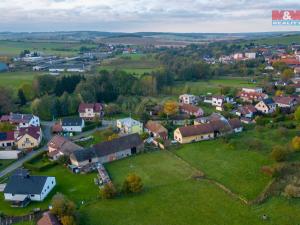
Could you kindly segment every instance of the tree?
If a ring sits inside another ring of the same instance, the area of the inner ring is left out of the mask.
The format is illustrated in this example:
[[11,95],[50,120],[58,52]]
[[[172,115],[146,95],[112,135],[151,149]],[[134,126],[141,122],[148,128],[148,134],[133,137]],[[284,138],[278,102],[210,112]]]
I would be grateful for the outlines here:
[[76,211],[76,207],[74,203],[66,198],[65,196],[59,193],[55,195],[54,195],[51,202],[52,207],[51,212],[61,218],[65,216],[74,216]]
[[283,80],[287,81],[293,77],[294,73],[292,69],[288,68],[289,69],[284,69],[283,73],[282,71],[282,76],[281,76]]
[[281,90],[277,90],[275,93],[275,96],[279,97],[277,96],[281,96],[285,93]]
[[299,151],[300,149],[300,136],[295,136],[292,140],[292,146],[295,151]]
[[297,107],[296,111],[294,113],[294,117],[296,121],[300,122],[300,106],[298,107]]
[[8,122],[1,122],[0,125],[0,132],[5,132],[12,131],[16,129],[16,126]]
[[76,222],[74,216],[63,216],[61,219],[61,221],[62,225],[76,225]]
[[14,97],[13,90],[10,88],[4,87],[0,87],[0,114],[7,114],[13,111],[16,107],[15,103],[14,102]]
[[26,105],[27,101],[27,100],[24,93],[22,89],[19,89],[18,91],[18,95],[20,103],[21,107],[22,106]]
[[113,184],[111,183],[107,184],[106,183],[103,187],[103,188],[100,189],[100,195],[102,199],[110,199],[116,196],[117,192]]
[[284,147],[280,146],[275,146],[272,150],[271,155],[272,159],[273,159],[278,162],[283,161],[284,161],[288,154],[288,150]]
[[177,113],[178,111],[178,106],[177,102],[171,101],[166,101],[164,105],[163,112],[164,110],[164,113],[168,115],[169,117],[169,115],[173,115]]
[[142,181],[140,177],[138,175],[134,174],[129,174],[125,180],[124,180],[122,189],[124,193],[138,193],[142,191],[143,187]]
[[107,141],[111,141],[118,138],[119,137],[118,134],[115,133],[113,134],[109,136],[108,135]]
[[31,84],[26,83],[24,84],[20,87],[24,93],[26,99],[29,100],[33,100],[35,96],[34,90],[33,89],[33,85]]

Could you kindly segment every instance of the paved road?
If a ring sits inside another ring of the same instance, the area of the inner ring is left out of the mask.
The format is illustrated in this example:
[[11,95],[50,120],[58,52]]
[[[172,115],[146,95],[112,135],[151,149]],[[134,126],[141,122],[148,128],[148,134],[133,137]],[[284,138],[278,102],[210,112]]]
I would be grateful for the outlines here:
[[[44,151],[47,151],[47,144],[46,144],[37,150],[29,153],[27,155],[13,163],[0,172],[0,178],[1,178],[8,174],[12,172],[23,165],[26,161]],[[54,122],[43,122],[45,121],[41,122],[43,130],[43,136],[46,142],[47,143],[52,137],[51,127],[53,126]],[[81,133],[81,134],[74,137],[71,139],[78,139],[81,137],[83,137],[91,134],[96,130],[101,130],[106,128],[109,126],[114,126],[116,122],[112,121],[103,121],[103,126],[94,130]]]

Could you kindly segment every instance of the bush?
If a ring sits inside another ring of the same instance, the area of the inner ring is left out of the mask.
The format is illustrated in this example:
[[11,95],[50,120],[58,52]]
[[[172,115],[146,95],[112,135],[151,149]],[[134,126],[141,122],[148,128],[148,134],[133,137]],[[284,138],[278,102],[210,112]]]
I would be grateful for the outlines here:
[[275,146],[272,151],[271,154],[272,159],[273,159],[278,162],[284,161],[286,158],[289,152],[288,151],[285,147],[279,146]]
[[[57,165],[57,162],[52,162],[48,160],[47,155],[43,152],[41,153],[40,153],[28,161],[23,164],[23,166],[27,169],[32,171],[36,171],[38,172],[47,170]],[[40,165],[34,165],[39,161],[44,161],[44,163]]]
[[289,184],[285,187],[284,191],[284,195],[291,198],[299,198],[300,196],[300,187],[295,186],[291,184]]
[[300,150],[300,137],[298,136],[297,136],[293,138],[292,141],[292,146],[293,150],[298,151]]
[[62,225],[76,225],[76,222],[74,216],[63,216],[61,219],[61,221]]
[[74,216],[76,212],[76,207],[75,203],[66,198],[65,196],[59,193],[55,195],[54,195],[51,202],[52,207],[51,212],[61,218],[62,218],[65,216]]
[[127,194],[130,193],[138,193],[142,191],[143,187],[142,181],[140,177],[138,175],[134,174],[129,174],[131,175],[128,175],[123,184],[122,191]]
[[105,184],[103,188],[100,189],[100,195],[102,199],[110,199],[116,196],[117,192],[113,184],[111,183],[109,184]]

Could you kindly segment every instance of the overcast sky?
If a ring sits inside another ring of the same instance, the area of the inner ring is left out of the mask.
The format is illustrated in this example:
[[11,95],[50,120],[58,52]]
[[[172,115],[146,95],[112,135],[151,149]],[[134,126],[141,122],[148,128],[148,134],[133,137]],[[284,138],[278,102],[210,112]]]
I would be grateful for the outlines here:
[[300,30],[300,26],[296,27],[272,27],[271,22],[271,13],[272,9],[300,9],[300,0],[0,0],[0,31],[58,31],[81,30],[114,31],[130,32],[145,31],[178,32],[254,32],[288,30]]

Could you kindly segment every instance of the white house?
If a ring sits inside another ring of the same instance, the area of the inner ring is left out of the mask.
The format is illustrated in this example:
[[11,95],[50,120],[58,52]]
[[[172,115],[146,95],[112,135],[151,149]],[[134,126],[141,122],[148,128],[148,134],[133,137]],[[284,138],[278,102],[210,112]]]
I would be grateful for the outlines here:
[[184,95],[180,95],[179,98],[179,102],[181,103],[194,105],[197,104],[197,97],[194,95],[186,94],[182,94]]
[[117,127],[120,131],[121,133],[128,134],[139,133],[140,135],[143,131],[143,124],[140,122],[131,118],[125,118],[123,119],[118,119],[117,122]]
[[31,201],[43,201],[48,195],[55,186],[56,185],[56,181],[55,177],[39,176],[31,176],[27,170],[22,169],[18,169],[10,178],[4,190],[4,199],[7,201],[11,201],[14,205],[23,207],[27,205]]
[[75,117],[76,118],[63,118],[61,121],[62,130],[65,132],[81,132],[85,125],[85,123],[83,119],[78,117],[79,118]]
[[246,52],[245,55],[246,58],[249,59],[255,59],[256,57],[256,53],[254,52]]
[[255,108],[260,112],[266,114],[270,114],[274,112],[275,112],[276,108],[276,103],[272,100],[274,99],[269,98],[267,99],[261,100],[260,102],[255,105]]
[[104,108],[102,104],[98,103],[90,103],[92,104],[86,103],[81,103],[79,106],[78,113],[79,111],[79,117],[85,120],[92,120],[95,118],[101,118],[104,114]]
[[40,127],[40,118],[32,114],[26,114],[10,113],[9,115],[5,115],[1,117],[1,122],[9,122],[16,125],[20,128],[25,128],[33,126],[36,127]]

